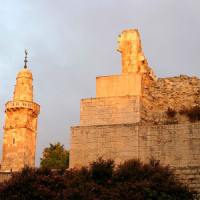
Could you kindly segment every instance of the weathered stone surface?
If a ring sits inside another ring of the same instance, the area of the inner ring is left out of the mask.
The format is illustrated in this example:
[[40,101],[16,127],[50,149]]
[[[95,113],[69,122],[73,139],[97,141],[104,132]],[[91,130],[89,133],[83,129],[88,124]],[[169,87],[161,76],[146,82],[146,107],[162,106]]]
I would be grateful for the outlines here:
[[164,78],[156,80],[154,73],[148,66],[148,64],[142,52],[142,47],[137,30],[124,31],[120,37],[118,50],[122,53],[122,75],[97,77],[96,82],[96,98],[81,100],[80,122],[80,126],[71,128],[70,155],[70,167],[74,166],[79,167],[86,165],[100,157],[114,159],[117,165],[129,158],[138,158],[144,162],[148,162],[151,157],[158,159],[164,165],[169,165],[175,169],[178,176],[192,188],[200,192],[200,122],[195,123],[191,123],[187,117],[178,113],[173,118],[168,116],[166,112],[169,107],[178,111],[184,107],[188,108],[192,106],[200,105],[200,79],[182,75],[178,77]]
[[[180,180],[186,184],[191,188],[197,190],[200,194],[200,123],[194,124],[166,125],[147,126],[143,126],[135,124],[128,124],[89,126],[79,126],[71,128],[70,157],[70,167],[79,167],[87,165],[99,157],[103,157],[105,159],[110,158],[114,159],[116,164],[119,164],[127,159],[136,158],[140,159],[142,162],[147,163],[152,156],[159,161],[163,165],[170,165],[175,171]],[[197,130],[192,132],[191,130]]]
[[130,73],[139,73],[137,72],[145,73],[149,74],[152,79],[155,80],[156,80],[156,78],[152,69],[149,67],[148,66],[147,60],[142,51],[142,46],[138,30],[134,29],[132,30],[126,30],[120,35],[118,39],[119,45],[117,49],[122,55],[122,72],[123,74]]
[[[89,126],[79,126],[71,128],[71,140],[70,153],[72,157],[70,157],[70,166],[77,166],[88,165],[92,161],[96,159],[100,156],[104,158],[110,158],[115,159],[118,164],[128,158],[138,158],[147,163],[151,157],[160,160],[161,164],[166,165],[170,164],[175,167],[182,166],[200,166],[200,153],[199,155],[200,147],[199,148],[200,140],[200,123],[195,124],[165,125],[147,126],[143,126],[136,124],[128,124]],[[197,130],[196,132],[191,132],[191,128]],[[74,159],[74,155],[76,155],[76,159]]]
[[86,165],[93,161],[99,157],[110,158],[114,159],[117,164],[131,158],[138,156],[138,126],[131,124],[124,124],[122,125],[111,125],[89,126],[80,126],[71,128],[70,157],[70,167],[74,166],[79,167]]
[[130,74],[126,74],[110,76],[97,77],[96,80],[96,97],[106,97],[125,96],[127,95],[132,96],[141,96],[142,94],[142,84],[141,86],[142,80],[142,74],[140,73],[128,73]]
[[198,165],[196,166],[187,166],[181,167],[183,166],[176,167],[178,166],[174,167],[172,165],[172,169],[174,169],[177,176],[181,182],[185,183],[187,185],[192,189],[196,190],[198,192],[199,196],[198,200],[200,197],[200,166]]
[[142,102],[142,118],[141,120],[142,124],[158,124],[177,123],[182,124],[186,123],[190,123],[188,118],[183,115],[177,113],[174,119],[169,118],[166,113],[166,112],[169,107],[178,111],[185,107],[185,108],[189,108],[193,106],[200,105],[200,80],[196,77],[190,77],[181,75],[178,77],[174,77],[158,79],[158,81],[152,83],[151,87],[143,87]]
[[26,165],[31,166],[29,167],[34,167],[35,163],[35,150],[36,146],[37,126],[37,117],[40,111],[40,106],[33,102],[33,94],[32,77],[32,73],[27,69],[22,69],[18,74],[15,89],[13,101],[9,101],[6,105],[5,114],[5,121],[4,132],[3,147],[1,167],[1,172],[12,171],[18,171]]
[[[169,164],[173,166],[200,166],[200,145],[199,147],[200,141],[200,122],[195,124],[181,124],[167,125],[145,126],[140,126],[139,128],[138,141],[139,145],[138,158],[145,162],[148,162],[149,158],[152,157],[161,161],[161,164],[165,165]],[[191,130],[198,130],[195,132],[191,132]]]
[[12,176],[11,172],[0,172],[0,183],[10,179]]
[[109,124],[136,123],[140,121],[141,105],[140,106],[141,99],[140,101],[140,96],[124,96],[122,97],[117,97],[99,98],[95,98],[85,99],[81,100],[80,117],[80,125],[98,125]]

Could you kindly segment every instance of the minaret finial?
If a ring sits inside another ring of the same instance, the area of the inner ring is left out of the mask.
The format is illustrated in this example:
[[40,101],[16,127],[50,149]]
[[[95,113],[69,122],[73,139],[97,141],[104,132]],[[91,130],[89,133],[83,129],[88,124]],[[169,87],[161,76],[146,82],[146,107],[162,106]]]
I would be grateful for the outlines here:
[[28,63],[27,59],[27,55],[28,53],[26,49],[25,50],[25,58],[24,62],[25,62],[24,68],[26,69],[27,67],[27,61]]

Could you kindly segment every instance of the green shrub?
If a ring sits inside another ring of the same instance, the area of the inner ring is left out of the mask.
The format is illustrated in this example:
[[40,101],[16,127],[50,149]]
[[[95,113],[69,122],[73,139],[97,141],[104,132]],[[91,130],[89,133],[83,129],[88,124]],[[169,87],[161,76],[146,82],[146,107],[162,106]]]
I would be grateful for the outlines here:
[[60,142],[58,142],[54,144],[54,145],[50,143],[50,146],[44,149],[43,154],[43,158],[40,159],[40,166],[43,167],[48,167],[52,169],[68,168],[69,166],[69,150],[68,152],[65,148],[64,150],[64,145],[61,145]]

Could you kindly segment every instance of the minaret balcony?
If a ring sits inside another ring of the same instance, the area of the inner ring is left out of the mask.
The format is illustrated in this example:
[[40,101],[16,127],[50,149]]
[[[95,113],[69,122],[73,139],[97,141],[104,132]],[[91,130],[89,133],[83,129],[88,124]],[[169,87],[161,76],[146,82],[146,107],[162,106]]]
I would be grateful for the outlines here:
[[5,108],[7,110],[13,109],[12,110],[24,108],[32,110],[34,110],[32,111],[38,115],[40,112],[40,107],[37,103],[28,101],[10,101],[6,103]]

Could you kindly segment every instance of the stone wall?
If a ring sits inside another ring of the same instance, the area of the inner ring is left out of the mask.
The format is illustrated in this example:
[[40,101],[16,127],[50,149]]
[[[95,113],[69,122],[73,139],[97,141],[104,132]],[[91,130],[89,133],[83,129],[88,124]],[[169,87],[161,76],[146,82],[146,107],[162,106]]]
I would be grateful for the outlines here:
[[7,130],[5,129],[2,158],[1,169],[2,172],[10,171],[10,170],[14,171],[18,171],[24,167],[26,165],[31,166],[29,167],[34,167],[35,163],[35,157],[36,137],[36,133],[29,129],[24,127],[19,127],[15,128],[11,128]]
[[[158,159],[164,165],[170,165],[181,173],[180,177],[188,182],[191,187],[200,189],[199,173],[200,159],[200,123],[191,123],[187,116],[179,114],[180,110],[198,105],[200,106],[200,79],[181,75],[180,77],[162,78],[157,80],[153,71],[148,65],[147,60],[142,51],[142,47],[138,30],[125,30],[118,38],[119,45],[117,49],[122,55],[122,74],[120,75],[97,77],[96,82],[96,98],[81,100],[80,126],[71,128],[70,157],[70,167],[75,166],[79,167],[85,165],[101,156],[104,158],[113,158],[117,164],[129,158],[138,158],[147,163],[151,157]],[[177,114],[171,118],[166,112],[170,108],[176,110]]]
[[148,126],[140,126],[139,130],[139,134],[138,142],[139,148],[138,157],[144,162],[148,162],[149,158],[152,157],[161,161],[161,164],[167,165],[180,166],[195,166],[200,165],[200,122],[195,124],[178,124],[170,125]]
[[143,85],[142,106],[143,104],[142,111],[142,121],[141,119],[142,124],[147,124],[151,125],[156,124],[180,124],[189,123],[189,119],[183,115],[177,114],[173,119],[167,116],[166,112],[169,107],[178,111],[185,107],[186,108],[190,108],[191,106],[200,105],[200,80],[196,77],[189,77],[185,75],[180,75],[179,77],[163,78],[158,79],[157,82],[153,82],[150,87]]
[[11,172],[0,172],[0,183],[10,179],[12,176]]
[[103,157],[105,159],[110,158],[114,159],[117,164],[133,157],[137,157],[138,153],[138,125],[128,124],[126,125],[103,125],[95,126],[77,126],[71,128],[70,149],[70,167],[74,166],[79,167],[87,165],[91,162],[95,160],[99,157]]
[[97,77],[96,80],[96,97],[107,97],[120,96],[124,96],[128,95],[130,96],[139,95],[140,97],[141,93],[141,89],[142,85],[141,86],[142,80],[142,74],[140,73],[132,73],[130,74],[123,74],[119,75],[107,76]]
[[157,125],[151,126],[142,126],[138,124],[128,124],[89,126],[77,126],[71,128],[70,157],[70,167],[74,166],[79,167],[86,165],[100,157],[107,158],[111,158],[115,160],[116,164],[119,164],[127,159],[138,158],[143,162],[147,163],[151,157],[160,160],[161,165],[169,165],[175,169],[180,178],[192,188],[198,189],[200,191],[200,129],[200,123],[193,124],[188,124]]
[[175,171],[175,173],[181,182],[182,182],[187,185],[189,185],[190,188],[195,190],[197,191],[199,195],[199,200],[200,198],[200,167],[199,165],[197,166],[188,166],[172,167]]
[[85,99],[81,100],[80,113],[80,125],[100,125],[111,124],[136,123],[140,121],[141,105],[140,96],[125,96],[121,97],[115,97],[99,98],[95,98]]

